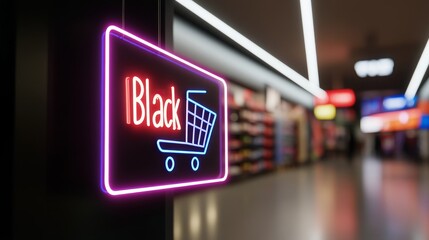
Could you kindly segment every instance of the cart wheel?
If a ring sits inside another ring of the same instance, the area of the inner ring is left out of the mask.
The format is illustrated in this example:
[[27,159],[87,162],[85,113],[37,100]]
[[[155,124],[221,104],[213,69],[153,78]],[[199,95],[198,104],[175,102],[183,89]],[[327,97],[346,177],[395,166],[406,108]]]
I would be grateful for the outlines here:
[[165,167],[168,172],[170,172],[174,169],[175,165],[175,161],[174,161],[173,157],[170,156],[166,158],[165,163]]
[[199,167],[199,159],[197,157],[193,157],[191,161],[191,166],[194,171],[197,171]]

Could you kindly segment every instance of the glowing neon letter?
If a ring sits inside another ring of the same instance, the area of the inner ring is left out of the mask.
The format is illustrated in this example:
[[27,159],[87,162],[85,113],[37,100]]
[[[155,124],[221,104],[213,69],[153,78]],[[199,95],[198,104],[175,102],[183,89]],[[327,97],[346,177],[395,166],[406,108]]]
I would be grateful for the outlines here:
[[[164,109],[164,122],[166,127],[169,128],[172,126],[173,122],[173,120],[172,119],[168,120],[167,119],[167,111],[168,105],[172,105],[172,101],[171,99],[167,99],[165,102]],[[175,129],[174,126],[173,129]]]
[[[171,86],[171,97],[164,100],[164,99],[160,94],[156,94],[150,97],[150,89],[149,80],[147,77],[144,85],[139,77],[135,76],[132,79],[132,106],[133,122],[136,126],[142,124],[146,117],[146,126],[151,126],[151,120],[154,128],[163,128],[161,127],[173,128],[173,130],[181,130],[181,125],[179,120],[178,111],[180,103],[180,98],[176,99],[175,88]],[[129,95],[130,88],[129,83],[130,77],[125,77],[125,87],[126,91],[125,95],[126,99],[126,123],[130,125],[130,93]],[[156,107],[156,111],[151,115],[153,107]],[[143,102],[143,96],[145,99],[145,105]]]
[[146,92],[146,117],[147,115],[146,120],[147,126],[150,126],[150,113],[149,96],[150,92],[149,91],[149,80],[147,77],[145,82]]
[[[141,100],[142,96],[143,98],[144,91],[143,84],[141,80],[138,77],[134,76],[133,79],[133,121],[135,125],[139,125],[143,122],[145,115],[145,109],[142,101]],[[140,118],[137,118],[137,105],[136,105],[137,103],[140,107],[141,113]],[[138,83],[140,88],[140,91],[138,96],[136,96],[136,92],[137,86],[136,88],[136,83]]]
[[129,87],[129,77],[126,77],[125,85],[126,93],[125,91],[126,101],[126,123],[129,124],[130,124],[131,120],[130,119],[130,104]]
[[180,130],[181,128],[180,122],[177,113],[180,102],[180,99],[177,99],[177,101],[175,101],[174,87],[171,87],[172,97],[172,116],[173,126],[173,130]]
[[[156,103],[157,100],[159,103],[159,110],[155,111],[152,118],[153,123],[156,128],[163,127],[164,125],[164,121],[163,118],[166,119],[165,118],[165,116],[163,117],[163,112],[164,112],[165,113],[165,109],[164,107],[164,111],[163,110],[163,101],[162,97],[158,94],[156,94],[153,98],[153,104],[157,104]],[[157,116],[159,116],[159,120],[157,122],[156,117]],[[165,125],[168,127],[170,126]],[[168,101],[167,99],[166,103]]]

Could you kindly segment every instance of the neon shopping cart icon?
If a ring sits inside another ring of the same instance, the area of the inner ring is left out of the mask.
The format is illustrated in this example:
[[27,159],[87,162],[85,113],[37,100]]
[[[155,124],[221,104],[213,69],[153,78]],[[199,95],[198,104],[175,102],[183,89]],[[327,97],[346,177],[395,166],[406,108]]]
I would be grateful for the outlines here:
[[[181,141],[160,139],[157,142],[158,149],[164,153],[170,153],[194,155],[205,155],[208,147],[212,132],[216,119],[217,114],[213,111],[200,104],[191,98],[189,94],[205,94],[206,90],[188,90],[186,94],[186,130],[185,141]],[[174,171],[175,163],[173,156],[168,156],[165,161],[165,167],[168,172]],[[197,156],[193,156],[190,163],[192,170],[197,171],[199,168],[200,163]]]

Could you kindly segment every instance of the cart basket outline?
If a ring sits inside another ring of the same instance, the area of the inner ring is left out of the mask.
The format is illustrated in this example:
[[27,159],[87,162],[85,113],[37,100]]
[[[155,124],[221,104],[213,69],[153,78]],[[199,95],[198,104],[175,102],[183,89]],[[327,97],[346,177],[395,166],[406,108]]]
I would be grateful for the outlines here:
[[212,132],[216,119],[217,114],[194,100],[190,98],[190,94],[205,94],[207,90],[187,90],[186,95],[187,100],[186,107],[186,134],[185,141],[168,140],[162,139],[157,140],[157,146],[160,151],[164,153],[191,154],[205,155],[209,144]]

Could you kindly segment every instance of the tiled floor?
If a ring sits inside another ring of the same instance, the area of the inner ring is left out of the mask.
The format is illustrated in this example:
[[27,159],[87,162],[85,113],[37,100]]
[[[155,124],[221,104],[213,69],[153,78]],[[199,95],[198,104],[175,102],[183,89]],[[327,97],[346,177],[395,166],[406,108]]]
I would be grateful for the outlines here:
[[247,180],[205,190],[176,196],[174,202],[174,240],[282,240],[287,239],[302,240],[347,240],[351,239],[380,240],[418,240],[429,239],[429,164],[417,163],[402,159],[380,159],[368,157],[350,162],[339,159],[326,160],[312,164],[271,173]]

